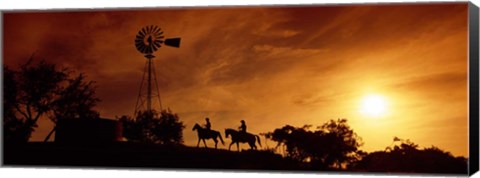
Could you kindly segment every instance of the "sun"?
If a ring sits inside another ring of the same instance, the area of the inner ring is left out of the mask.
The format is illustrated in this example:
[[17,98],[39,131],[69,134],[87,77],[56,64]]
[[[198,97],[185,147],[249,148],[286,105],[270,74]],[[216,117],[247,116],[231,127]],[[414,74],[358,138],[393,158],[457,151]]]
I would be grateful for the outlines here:
[[385,115],[387,111],[387,107],[388,105],[387,100],[384,96],[376,94],[370,94],[366,96],[361,100],[360,112],[365,115],[371,117],[380,117]]

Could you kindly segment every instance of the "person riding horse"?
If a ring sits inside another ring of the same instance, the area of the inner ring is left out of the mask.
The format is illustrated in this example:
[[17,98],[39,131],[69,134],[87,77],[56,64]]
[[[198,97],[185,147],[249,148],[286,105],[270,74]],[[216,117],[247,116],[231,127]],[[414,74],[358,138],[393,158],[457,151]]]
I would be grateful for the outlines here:
[[229,128],[225,129],[225,136],[227,139],[230,135],[232,141],[229,146],[229,150],[230,150],[232,145],[235,144],[237,145],[237,150],[240,151],[239,147],[239,143],[248,143],[250,147],[253,151],[257,149],[256,142],[257,140],[260,147],[261,145],[260,137],[257,135],[249,133],[247,133],[247,127],[245,123],[245,120],[241,120],[241,126],[237,128],[239,129],[238,130]]
[[192,130],[195,131],[196,129],[198,137],[197,147],[199,147],[200,141],[202,140],[205,146],[206,148],[207,146],[205,140],[212,139],[214,140],[215,144],[215,148],[217,148],[217,139],[218,137],[223,145],[224,143],[224,142],[219,131],[211,130],[211,124],[208,117],[204,120],[206,120],[206,123],[204,127],[203,127],[196,123],[193,128]]
[[239,127],[239,131],[242,133],[247,133],[246,128],[247,130],[247,127],[244,120],[241,120],[241,126]]
[[239,134],[243,135],[247,135],[247,127],[245,123],[245,120],[241,120],[240,123],[241,121],[241,125],[239,128],[238,126]]
[[205,126],[206,130],[210,131],[211,129],[211,124],[208,117],[204,120],[206,120],[206,122]]

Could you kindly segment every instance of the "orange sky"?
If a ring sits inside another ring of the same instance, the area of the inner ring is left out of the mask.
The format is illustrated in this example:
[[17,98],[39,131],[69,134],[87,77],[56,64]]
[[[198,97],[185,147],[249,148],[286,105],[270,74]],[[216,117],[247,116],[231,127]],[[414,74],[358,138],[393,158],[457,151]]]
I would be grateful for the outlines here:
[[[186,127],[184,131],[185,145],[196,145],[196,135],[191,129],[196,122],[203,123],[206,116],[210,117],[213,129],[237,128],[241,119],[247,120],[249,132],[256,133],[271,131],[287,124],[298,126],[306,124],[321,125],[330,119],[345,118],[365,143],[361,149],[368,151],[382,150],[391,144],[394,136],[411,140],[423,147],[434,145],[458,155],[466,156],[468,152],[467,71],[467,3],[456,3],[404,5],[310,6],[286,7],[199,8],[132,10],[49,12],[12,12],[4,14],[3,63],[14,68],[35,52],[36,56],[86,74],[89,79],[97,81],[98,86],[97,93],[102,100],[97,107],[103,117],[112,118],[133,113],[145,61],[134,45],[134,37],[140,28],[152,24],[160,26],[168,37],[182,37],[181,48],[162,47],[156,54],[155,64],[163,104],[179,114]],[[387,113],[377,118],[373,118],[359,112],[362,98],[370,94],[382,95],[388,101]],[[53,125],[45,118],[31,140],[42,140]]]

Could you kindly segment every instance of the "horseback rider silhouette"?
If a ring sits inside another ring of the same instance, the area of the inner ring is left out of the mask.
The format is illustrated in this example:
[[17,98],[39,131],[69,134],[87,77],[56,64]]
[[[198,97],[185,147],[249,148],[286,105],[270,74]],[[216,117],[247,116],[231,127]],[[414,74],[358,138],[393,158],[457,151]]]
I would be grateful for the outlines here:
[[206,130],[210,131],[211,129],[211,124],[208,117],[204,120],[206,120],[206,122],[205,126]]
[[204,127],[196,123],[193,128],[192,130],[197,130],[198,138],[197,147],[199,147],[200,142],[202,139],[205,146],[206,148],[207,146],[205,140],[212,139],[214,140],[215,144],[215,148],[217,148],[217,138],[219,138],[223,145],[224,143],[224,142],[219,131],[211,130],[211,125],[210,121],[208,117],[205,118],[206,123],[205,123]]
[[260,147],[261,146],[260,137],[257,135],[249,133],[247,133],[247,127],[244,120],[241,120],[241,125],[238,129],[238,131],[234,129],[230,129],[230,128],[225,129],[225,136],[227,139],[230,135],[232,141],[229,146],[229,151],[231,147],[231,146],[235,144],[237,145],[237,150],[240,151],[239,147],[239,143],[248,143],[253,150],[257,149],[256,145],[255,144],[257,140]]
[[247,127],[244,120],[241,120],[241,127],[240,125],[239,130],[240,132],[246,134],[244,133],[248,133],[246,132],[247,128]]

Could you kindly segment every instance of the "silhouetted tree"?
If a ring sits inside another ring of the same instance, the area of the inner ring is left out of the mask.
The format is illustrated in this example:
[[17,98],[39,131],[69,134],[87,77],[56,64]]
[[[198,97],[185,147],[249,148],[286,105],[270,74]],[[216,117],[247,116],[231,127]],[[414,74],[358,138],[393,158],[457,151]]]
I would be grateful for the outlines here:
[[[16,72],[10,72],[11,78],[15,82],[11,82],[10,85],[5,86],[5,98],[15,98],[14,103],[10,104],[16,109],[12,111],[15,118],[6,119],[9,120],[15,119],[17,123],[21,123],[22,126],[17,127],[17,131],[14,132],[20,136],[13,136],[9,137],[19,139],[14,141],[26,142],[30,137],[35,127],[37,127],[37,122],[40,117],[49,111],[55,95],[59,88],[59,84],[67,77],[63,70],[57,70],[57,67],[42,61],[35,66],[31,57],[26,63],[20,66],[20,71]],[[13,89],[16,89],[15,93],[6,92]]]
[[[48,63],[42,60],[35,64],[32,56],[25,64],[21,64],[18,71],[13,71],[6,67],[4,69],[5,80],[4,91],[4,104],[6,104],[6,112],[4,114],[4,127],[6,131],[5,136],[6,141],[13,142],[27,142],[30,136],[37,126],[37,122],[40,118],[49,116],[54,122],[58,119],[73,116],[65,113],[88,113],[95,112],[91,109],[98,100],[93,94],[95,90],[91,87],[91,83],[83,83],[83,75],[72,79],[68,78],[70,74],[66,68],[59,68],[57,65]],[[82,95],[83,99],[76,98],[71,96],[83,90],[91,94]],[[90,103],[82,103],[85,101],[93,101],[93,105]],[[81,84],[75,84],[76,81]],[[88,107],[82,108],[84,106]]]
[[179,144],[183,143],[183,136],[182,131],[185,127],[179,119],[178,115],[171,112],[171,110],[164,110],[159,113],[153,110],[151,111],[142,111],[138,113],[135,120],[128,116],[123,116],[119,118],[123,125],[123,131],[124,137],[131,141],[150,143],[167,144]]
[[277,147],[285,144],[288,157],[295,159],[299,161],[309,162],[313,169],[327,169],[336,168],[334,169],[344,168],[349,163],[358,160],[363,152],[357,149],[362,145],[361,140],[347,124],[347,119],[339,119],[335,121],[331,120],[315,130],[310,130],[311,125],[306,125],[302,127],[295,127],[288,125],[270,132],[265,135],[278,143]]
[[185,127],[182,122],[179,121],[179,119],[178,115],[173,113],[169,110],[163,110],[160,114],[160,122],[159,124],[155,124],[153,128],[152,129],[152,134],[161,142],[159,143],[168,144],[178,144],[183,143],[183,136],[182,131]]
[[461,174],[467,173],[467,159],[463,157],[455,157],[450,153],[442,150],[434,146],[428,147],[430,148],[419,149],[417,144],[415,144],[409,140],[401,140],[396,137],[397,141],[401,141],[400,145],[396,145],[392,148],[388,147],[383,151],[378,151],[370,153],[364,157],[364,158],[352,165],[351,169],[359,171],[389,172],[393,172],[438,173]]
[[27,127],[26,120],[22,119],[19,119],[19,116],[17,116],[17,102],[18,104],[17,98],[18,90],[17,83],[15,79],[15,72],[7,67],[4,67],[3,72],[3,81],[4,79],[3,88],[4,95],[3,96],[3,100],[4,136],[4,140],[7,142],[20,142],[28,140],[30,136],[31,130],[32,128]]
[[[55,124],[60,119],[95,119],[99,118],[99,113],[93,109],[100,100],[100,99],[95,96],[95,89],[94,82],[90,81],[86,82],[84,74],[80,74],[74,78],[67,80],[67,86],[61,89],[58,94],[58,98],[52,103],[52,113],[50,118]],[[50,132],[45,139],[45,141],[48,141],[53,132],[56,130],[56,125]]]

